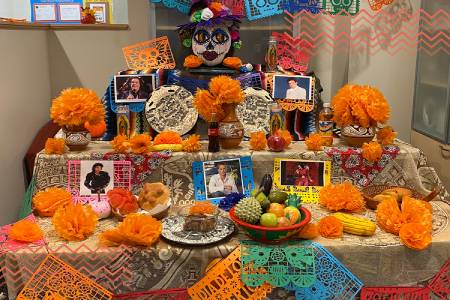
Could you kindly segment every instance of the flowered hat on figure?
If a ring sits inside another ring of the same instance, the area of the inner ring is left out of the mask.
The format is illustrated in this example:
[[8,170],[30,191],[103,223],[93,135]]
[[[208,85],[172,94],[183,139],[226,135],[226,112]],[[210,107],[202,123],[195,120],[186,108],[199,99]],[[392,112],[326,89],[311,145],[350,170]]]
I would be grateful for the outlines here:
[[[201,0],[192,2],[190,10],[190,23],[178,26],[178,31],[182,40],[183,45],[188,48],[191,47],[194,54],[185,58],[184,66],[190,68],[196,68],[203,64],[207,66],[216,66],[222,64],[226,56],[230,56],[234,49],[239,49],[241,45],[239,34],[239,26],[241,16],[233,15],[230,9],[222,4],[217,2],[212,2],[205,0]],[[238,67],[237,61],[232,60],[236,66],[232,68]]]

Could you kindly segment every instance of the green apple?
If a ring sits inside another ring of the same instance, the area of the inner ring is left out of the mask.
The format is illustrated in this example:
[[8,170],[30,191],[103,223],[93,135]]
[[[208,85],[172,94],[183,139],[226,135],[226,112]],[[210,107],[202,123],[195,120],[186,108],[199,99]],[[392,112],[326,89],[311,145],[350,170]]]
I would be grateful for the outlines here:
[[260,203],[263,210],[264,211],[265,211],[269,208],[271,203],[270,202],[267,198],[261,202]]
[[260,219],[260,223],[262,226],[269,227],[277,227],[278,221],[277,217],[275,214],[271,213],[263,213]]
[[257,193],[256,199],[261,203],[266,200],[268,200],[265,194],[261,192],[258,194]]

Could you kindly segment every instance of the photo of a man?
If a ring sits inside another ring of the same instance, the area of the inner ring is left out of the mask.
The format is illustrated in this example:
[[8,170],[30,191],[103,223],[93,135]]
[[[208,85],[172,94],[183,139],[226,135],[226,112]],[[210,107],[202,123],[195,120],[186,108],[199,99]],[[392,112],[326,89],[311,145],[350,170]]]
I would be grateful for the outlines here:
[[113,168],[113,161],[81,161],[80,166],[80,194],[85,196],[98,194],[103,195],[113,188],[113,182],[112,178],[114,173]]
[[289,87],[286,92],[286,99],[293,99],[295,100],[306,99],[306,90],[303,88],[298,86],[298,84],[296,80],[292,78],[290,79],[288,79],[288,83]]
[[114,77],[115,81],[116,97],[116,102],[121,103],[144,102],[148,100],[151,94],[155,87],[154,85],[155,83],[153,74],[143,74],[141,75],[117,75]]
[[227,160],[223,161],[214,162],[209,165],[205,165],[205,173],[207,186],[207,198],[212,198],[223,197],[233,192],[238,193],[243,191],[242,180],[241,175],[240,164],[239,160]]

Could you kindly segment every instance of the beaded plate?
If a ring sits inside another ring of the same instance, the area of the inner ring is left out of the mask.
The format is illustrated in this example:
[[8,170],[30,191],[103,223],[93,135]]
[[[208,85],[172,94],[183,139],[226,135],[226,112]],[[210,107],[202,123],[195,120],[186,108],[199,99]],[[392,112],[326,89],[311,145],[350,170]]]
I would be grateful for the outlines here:
[[237,106],[236,112],[239,120],[243,123],[244,127],[244,136],[249,137],[252,132],[261,131],[265,132],[266,134],[269,133],[270,113],[270,109],[272,104],[274,103],[268,92],[262,89],[249,87],[244,90],[245,96],[245,101]]
[[210,244],[215,243],[224,239],[231,235],[234,231],[235,227],[233,222],[229,219],[225,217],[218,216],[217,222],[215,230],[209,231],[211,232],[200,233],[185,231],[183,229],[184,222],[184,218],[180,216],[171,216],[162,220],[163,228],[161,235],[168,240],[174,242],[187,245],[206,245]]
[[176,132],[181,135],[184,135],[194,127],[198,118],[198,113],[193,104],[193,96],[188,90],[182,87],[174,85],[164,85],[153,92],[151,97],[146,104],[145,113],[148,122],[152,128],[158,132],[161,132],[165,130],[171,130]]

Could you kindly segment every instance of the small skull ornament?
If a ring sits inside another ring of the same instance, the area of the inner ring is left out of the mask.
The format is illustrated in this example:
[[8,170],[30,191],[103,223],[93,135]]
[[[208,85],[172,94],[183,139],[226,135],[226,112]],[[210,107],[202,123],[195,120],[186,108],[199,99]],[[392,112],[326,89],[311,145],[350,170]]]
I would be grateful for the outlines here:
[[215,66],[221,64],[223,60],[227,54],[230,50],[231,44],[231,38],[230,33],[228,27],[224,24],[216,26],[201,26],[197,27],[194,33],[192,40],[192,47],[193,53],[203,60],[204,64],[208,66]]

